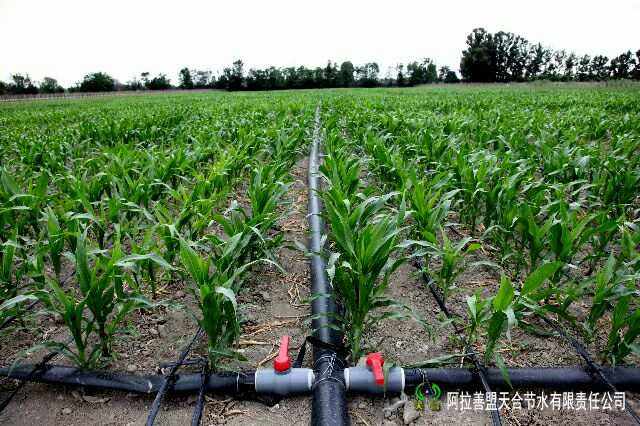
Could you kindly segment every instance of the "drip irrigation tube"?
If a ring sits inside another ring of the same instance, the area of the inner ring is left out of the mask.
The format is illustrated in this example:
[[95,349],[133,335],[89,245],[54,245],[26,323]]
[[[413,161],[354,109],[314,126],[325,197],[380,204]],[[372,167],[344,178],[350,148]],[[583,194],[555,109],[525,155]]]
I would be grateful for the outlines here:
[[[559,335],[573,346],[576,351],[583,359],[586,363],[590,373],[599,381],[606,390],[614,392],[618,392],[618,387],[612,382],[611,377],[599,364],[594,361],[581,343],[577,340],[569,335],[566,331],[562,329],[558,323],[542,315],[539,315],[542,319],[554,329]],[[630,405],[625,405],[625,410],[629,416],[633,419],[636,424],[640,425],[640,417]]]
[[[311,291],[315,297],[312,303],[314,337],[327,344],[336,347],[342,347],[342,335],[332,325],[336,311],[336,305],[327,281],[325,262],[321,255],[324,224],[321,215],[321,204],[318,192],[320,188],[319,167],[319,155],[321,139],[320,124],[320,106],[318,106],[315,115],[315,123],[308,168],[308,185],[309,211],[308,217],[310,230],[309,249],[311,253],[310,265],[312,286]],[[350,425],[346,400],[346,388],[343,374],[345,363],[337,352],[327,347],[314,346],[313,357],[316,380],[313,386],[312,415],[312,425]]]
[[199,327],[193,338],[187,346],[182,351],[176,363],[172,365],[169,372],[162,383],[161,387],[158,391],[151,408],[146,424],[148,426],[153,426],[158,412],[165,395],[173,388],[176,378],[177,371],[183,364],[194,343],[201,338],[204,333],[203,329]]
[[[452,319],[454,317],[447,308],[443,298],[439,294],[435,288],[423,265],[418,261],[416,261],[416,265],[421,272],[422,270],[422,277],[427,284],[431,294],[436,301],[439,307],[448,319]],[[475,352],[472,347],[466,347],[465,352],[470,353],[470,357],[477,371],[477,377],[479,378],[485,392],[490,394],[491,390],[491,386],[487,376],[487,368],[479,361]],[[500,414],[497,408],[491,411],[492,422],[494,426],[501,426]],[[457,327],[455,323],[451,323],[457,335],[461,335],[462,331]]]

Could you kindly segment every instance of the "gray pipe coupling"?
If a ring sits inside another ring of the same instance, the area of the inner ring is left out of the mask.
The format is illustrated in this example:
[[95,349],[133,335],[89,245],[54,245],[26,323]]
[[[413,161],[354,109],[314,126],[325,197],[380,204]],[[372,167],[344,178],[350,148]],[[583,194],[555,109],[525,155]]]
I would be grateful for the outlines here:
[[405,384],[405,376],[403,368],[399,367],[394,367],[389,370],[385,378],[385,385],[381,386],[376,383],[372,371],[365,367],[352,367],[344,370],[345,383],[348,391],[359,393],[379,394],[386,393],[400,393],[404,390]]
[[267,369],[257,369],[255,375],[255,389],[256,393],[265,393],[283,396],[306,393],[311,391],[315,377],[312,369],[306,368],[292,368],[283,373],[276,372],[274,369],[269,368]]

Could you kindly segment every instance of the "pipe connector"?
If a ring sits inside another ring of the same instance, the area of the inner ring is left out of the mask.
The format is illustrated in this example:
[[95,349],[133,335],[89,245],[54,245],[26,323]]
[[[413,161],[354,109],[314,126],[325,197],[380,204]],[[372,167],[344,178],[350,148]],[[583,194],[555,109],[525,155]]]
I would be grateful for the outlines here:
[[258,369],[255,374],[255,389],[256,393],[263,393],[284,396],[307,393],[311,391],[315,378],[313,370],[308,368],[291,368],[283,373],[277,371],[273,369]]
[[393,393],[400,393],[404,391],[405,385],[405,376],[404,369],[400,367],[394,367],[388,370],[386,378],[382,386],[377,383],[376,378],[370,369],[365,367],[352,367],[344,370],[345,383],[348,391],[358,393],[374,394]]

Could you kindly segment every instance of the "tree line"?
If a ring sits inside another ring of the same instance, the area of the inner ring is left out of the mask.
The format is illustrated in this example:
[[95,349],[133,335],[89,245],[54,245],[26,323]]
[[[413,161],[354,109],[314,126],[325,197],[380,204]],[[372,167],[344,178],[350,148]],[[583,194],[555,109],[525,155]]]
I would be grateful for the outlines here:
[[494,34],[487,31],[483,28],[476,28],[466,38],[467,49],[462,52],[460,71],[464,81],[477,82],[520,82],[538,80],[561,81],[600,81],[624,79],[640,80],[640,49],[634,53],[630,50],[610,59],[603,55],[591,56],[587,54],[581,56],[565,50],[554,50],[537,43],[533,44],[523,37],[513,33],[500,31]]
[[[73,92],[102,92],[122,90],[215,89],[232,91],[245,90],[267,90],[394,86],[403,87],[434,83],[456,83],[460,81],[457,73],[448,66],[437,67],[434,59],[426,58],[421,61],[414,61],[407,64],[398,64],[383,77],[380,76],[380,68],[376,61],[355,66],[350,60],[339,64],[330,60],[325,67],[283,67],[251,68],[247,71],[242,60],[237,60],[218,75],[209,70],[198,70],[185,67],[179,71],[177,84],[173,85],[167,75],[160,73],[152,76],[149,72],[145,72],[125,83],[121,83],[105,72],[96,72],[85,75],[83,80],[65,90],[53,77],[46,77],[40,82],[34,82],[27,74],[13,74],[9,83],[0,82],[0,94],[27,94]],[[467,37],[460,64],[460,74],[464,82],[503,83],[539,80],[562,81],[602,81],[614,79],[629,79],[640,80],[640,49],[634,53],[630,50],[610,59],[603,55],[586,55],[579,56],[572,52],[547,48],[540,43],[531,43],[522,36],[508,32],[491,33],[482,28],[476,28]]]

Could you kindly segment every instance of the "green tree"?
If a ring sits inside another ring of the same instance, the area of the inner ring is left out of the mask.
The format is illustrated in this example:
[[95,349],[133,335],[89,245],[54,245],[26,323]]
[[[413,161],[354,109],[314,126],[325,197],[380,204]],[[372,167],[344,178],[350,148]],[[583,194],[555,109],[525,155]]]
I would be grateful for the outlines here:
[[370,62],[356,68],[356,72],[357,80],[358,85],[362,87],[376,87],[379,83],[378,79],[379,69],[379,65],[375,62]]
[[457,74],[453,71],[447,66],[443,66],[440,68],[438,80],[445,83],[458,83],[459,81]]
[[186,67],[185,67],[179,71],[179,87],[183,89],[193,89],[194,87],[194,83],[192,78],[191,71]]
[[459,79],[455,71],[451,70],[447,72],[444,81],[446,83],[459,83],[460,80]]
[[433,83],[437,81],[437,68],[435,62],[428,58],[426,58],[424,64],[426,64],[426,69],[424,83]]
[[593,76],[591,68],[591,58],[589,55],[585,55],[580,58],[577,67],[576,79],[579,81],[589,81],[593,79]]
[[135,76],[132,80],[128,81],[125,85],[125,90],[131,90],[136,91],[143,90],[145,87],[142,81],[138,80]]
[[150,74],[149,72],[142,72],[141,75],[141,79],[145,89],[149,82],[149,78]]
[[635,60],[631,51],[630,50],[616,57],[612,58],[609,66],[612,79],[626,79],[630,78],[635,65]]
[[171,88],[170,79],[166,75],[161,73],[149,80],[145,84],[146,88],[150,90],[166,90]]
[[340,65],[340,69],[338,79],[338,85],[341,87],[350,87],[354,85],[354,75],[355,69],[353,63],[349,61],[345,61]]
[[592,59],[591,66],[591,71],[594,78],[599,81],[603,81],[608,79],[610,75],[610,72],[608,64],[609,61],[607,57],[602,55],[597,55]]
[[566,57],[565,62],[564,81],[571,81],[575,79],[576,73],[576,68],[578,64],[578,58],[575,53],[571,53]]
[[8,92],[14,94],[38,94],[38,88],[34,84],[28,74],[13,74],[11,76],[12,82],[8,86]]
[[525,79],[530,81],[538,78],[542,71],[545,63],[545,58],[547,58],[549,54],[547,49],[543,47],[540,43],[529,47],[527,58],[525,66]]
[[242,60],[235,60],[231,68],[224,68],[223,73],[224,81],[226,85],[225,89],[231,91],[235,91],[243,89],[244,77],[244,65]]
[[39,91],[42,93],[59,93],[64,92],[64,88],[59,85],[56,79],[49,77],[44,77],[43,81],[39,84]]
[[195,70],[194,86],[195,88],[202,89],[210,87],[213,85],[212,76],[212,72],[207,70]]
[[634,67],[631,73],[631,77],[635,80],[640,80],[640,50],[638,50],[637,52],[636,50],[636,55]]
[[324,83],[325,87],[337,87],[338,81],[338,71],[337,64],[329,60],[324,70]]
[[496,82],[496,50],[492,34],[487,32],[484,28],[475,28],[467,37],[467,48],[462,53],[462,57],[460,65],[460,70],[462,75],[465,80],[473,82]]
[[401,87],[405,86],[406,82],[406,80],[404,74],[404,65],[402,64],[398,64],[397,67],[397,74],[396,81],[398,86]]
[[85,75],[82,82],[79,83],[78,91],[83,92],[106,92],[115,90],[115,81],[112,77],[107,74],[103,72],[96,72]]

